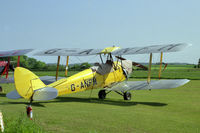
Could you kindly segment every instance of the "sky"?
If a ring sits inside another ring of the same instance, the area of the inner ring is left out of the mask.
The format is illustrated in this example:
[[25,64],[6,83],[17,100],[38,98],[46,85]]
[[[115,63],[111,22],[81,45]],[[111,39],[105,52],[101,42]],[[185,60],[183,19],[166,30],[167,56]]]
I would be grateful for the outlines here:
[[[103,48],[115,45],[123,48],[132,47],[177,43],[189,43],[193,45],[180,52],[164,54],[164,62],[181,62],[197,64],[200,55],[200,0],[31,0],[0,0],[0,42],[1,50],[7,50],[31,48],[35,49],[36,52],[40,50],[54,48],[81,48],[85,49],[90,48]],[[70,62],[73,63],[84,61],[94,62],[99,61],[98,57],[94,56],[92,57],[70,57]],[[141,62],[148,62],[149,55],[131,55],[126,57],[134,61]],[[56,63],[56,57],[46,57],[32,56],[34,52],[27,55],[48,63]],[[153,62],[159,62],[159,54],[153,54]],[[65,57],[62,57],[61,63],[65,63]]]

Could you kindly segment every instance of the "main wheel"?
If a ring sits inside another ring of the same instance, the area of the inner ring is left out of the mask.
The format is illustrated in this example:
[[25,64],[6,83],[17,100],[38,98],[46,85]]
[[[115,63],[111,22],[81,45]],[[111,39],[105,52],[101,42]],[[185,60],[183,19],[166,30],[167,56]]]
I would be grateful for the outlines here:
[[123,96],[124,96],[124,100],[131,100],[131,93],[129,92],[125,92]]
[[106,98],[106,91],[104,90],[100,90],[98,94],[100,100],[101,98],[102,100]]

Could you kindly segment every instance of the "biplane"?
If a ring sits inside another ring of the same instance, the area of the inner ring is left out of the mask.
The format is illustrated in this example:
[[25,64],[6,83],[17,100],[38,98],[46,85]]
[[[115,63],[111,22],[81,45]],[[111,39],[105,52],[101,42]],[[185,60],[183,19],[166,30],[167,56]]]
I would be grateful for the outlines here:
[[[7,57],[7,61],[0,61],[0,73],[1,77],[0,79],[0,83],[12,83],[14,82],[14,78],[12,77],[9,78],[8,76],[9,74],[9,70],[10,70],[14,71],[14,67],[11,64],[10,57],[14,56],[18,56],[17,65],[18,68],[20,65],[20,56],[28,53],[32,51],[34,49],[20,49],[18,50],[2,51],[0,51],[0,58],[5,57]],[[2,87],[0,85],[0,87],[2,91]],[[5,74],[5,78],[3,77]]]
[[[99,99],[105,99],[108,93],[115,92],[123,96],[124,100],[131,100],[131,90],[141,90],[145,89],[149,90],[154,89],[166,89],[175,88],[183,85],[189,82],[189,79],[159,80],[151,80],[151,76],[152,56],[153,53],[161,53],[160,62],[159,78],[161,74],[163,53],[180,51],[190,45],[182,42],[177,44],[159,45],[148,46],[146,47],[122,48],[114,46],[103,49],[69,49],[65,48],[61,49],[52,49],[41,51],[34,54],[40,56],[58,56],[57,68],[55,80],[49,79],[42,79],[45,81],[50,81],[49,84],[45,84],[40,78],[30,71],[24,68],[20,67],[15,68],[14,74],[14,78],[16,90],[13,91],[7,94],[7,97],[13,99],[17,99],[22,97],[31,101],[50,100],[62,95],[67,94],[79,92],[93,89],[102,88],[98,94]],[[65,74],[67,75],[68,69],[69,56],[89,56],[91,55],[99,55],[101,62],[99,63],[95,63],[95,65],[88,69],[82,71],[67,78],[62,78],[58,80],[58,72],[60,60],[61,56],[67,56],[66,66],[66,70]],[[128,81],[128,77],[132,72],[134,66],[139,67],[143,69],[148,70],[147,81]],[[143,66],[143,65],[124,58],[123,55],[131,55],[134,54],[150,54],[149,67]],[[102,55],[107,56],[106,60],[103,60]]]

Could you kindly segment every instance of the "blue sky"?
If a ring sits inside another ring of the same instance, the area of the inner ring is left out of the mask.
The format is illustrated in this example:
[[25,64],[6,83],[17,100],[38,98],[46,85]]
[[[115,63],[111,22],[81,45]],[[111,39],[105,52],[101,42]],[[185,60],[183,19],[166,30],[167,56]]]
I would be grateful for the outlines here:
[[[193,46],[188,48],[181,52],[165,54],[164,62],[178,62],[197,63],[200,56],[200,7],[199,9],[200,1],[198,0],[118,0],[31,0],[0,0],[0,42],[1,50],[6,50],[26,48],[33,48],[37,50],[51,48],[102,48],[115,45],[125,48],[126,47],[130,47],[154,45],[184,42],[193,44]],[[128,56],[128,58],[135,61],[144,62],[148,62],[148,55],[134,55],[132,56]],[[56,62],[56,58],[48,57],[34,57],[40,60],[47,62]],[[88,57],[86,58],[81,58],[82,61],[90,61],[100,60],[96,57]],[[155,53],[154,58],[154,62],[159,62],[159,55]],[[80,60],[72,56],[72,58],[70,58],[72,63]]]

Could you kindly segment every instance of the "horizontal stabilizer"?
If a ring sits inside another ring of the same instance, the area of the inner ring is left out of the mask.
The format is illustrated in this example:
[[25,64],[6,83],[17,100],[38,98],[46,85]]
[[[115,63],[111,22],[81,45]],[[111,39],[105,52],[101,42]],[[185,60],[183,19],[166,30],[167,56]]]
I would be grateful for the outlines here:
[[[56,81],[56,80],[55,76],[41,76],[43,77],[39,77],[41,81],[47,85],[48,85]],[[65,78],[66,77],[58,77],[57,81],[58,80]]]
[[146,82],[148,81],[125,81],[115,85],[111,88],[107,90],[119,91],[123,91],[136,90],[155,89],[167,89],[176,88],[185,84],[189,82],[191,80],[183,79],[177,79],[173,80],[153,80],[149,83]]
[[15,91],[12,91],[6,94],[6,97],[10,99],[16,99],[23,98],[18,94],[17,90],[13,90]]
[[0,79],[0,83],[14,83],[14,77],[10,77],[6,79],[6,78],[1,77]]
[[34,101],[38,101],[49,100],[53,99],[57,97],[58,93],[57,89],[50,87],[45,87],[34,91],[33,97],[32,97]]

